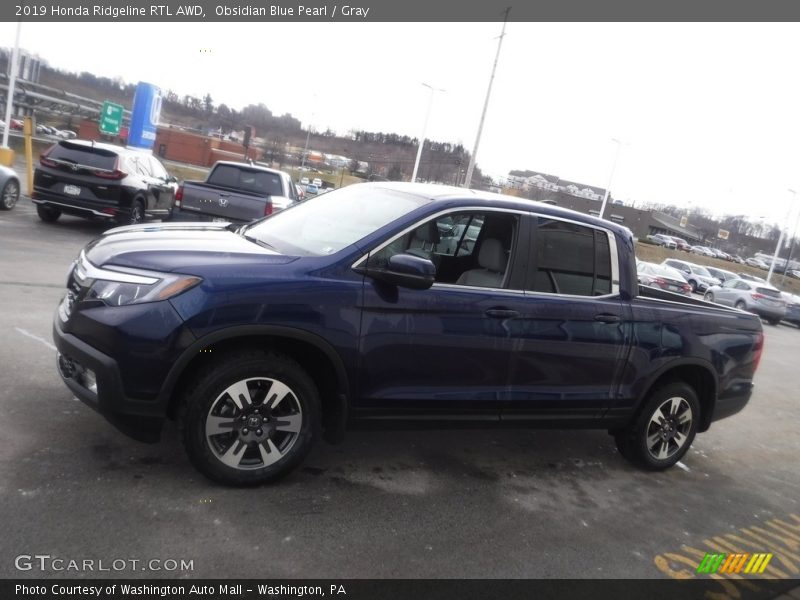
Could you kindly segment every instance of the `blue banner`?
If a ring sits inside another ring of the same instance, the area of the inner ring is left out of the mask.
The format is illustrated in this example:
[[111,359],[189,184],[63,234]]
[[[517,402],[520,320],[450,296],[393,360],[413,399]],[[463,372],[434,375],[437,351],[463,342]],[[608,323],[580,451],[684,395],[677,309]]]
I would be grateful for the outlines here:
[[161,90],[157,86],[143,82],[139,82],[136,88],[128,139],[128,146],[137,148],[150,149],[154,146],[162,101]]

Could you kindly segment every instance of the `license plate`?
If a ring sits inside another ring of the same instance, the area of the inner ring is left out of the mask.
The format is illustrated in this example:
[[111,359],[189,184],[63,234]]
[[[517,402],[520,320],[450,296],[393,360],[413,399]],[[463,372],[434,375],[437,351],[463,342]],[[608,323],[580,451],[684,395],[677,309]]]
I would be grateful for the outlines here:
[[81,192],[81,188],[77,186],[69,185],[65,185],[64,188],[64,193],[75,196],[79,196]]
[[222,218],[216,217],[212,219],[212,222],[229,222],[229,220],[224,218]]

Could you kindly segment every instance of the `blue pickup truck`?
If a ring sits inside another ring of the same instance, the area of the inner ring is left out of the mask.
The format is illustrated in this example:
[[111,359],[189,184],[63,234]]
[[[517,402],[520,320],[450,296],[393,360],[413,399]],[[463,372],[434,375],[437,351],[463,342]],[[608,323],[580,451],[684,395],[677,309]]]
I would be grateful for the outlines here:
[[67,291],[53,319],[59,371],[69,390],[122,431],[141,441],[157,441],[164,419],[177,419],[191,462],[208,477],[227,484],[250,485],[274,480],[296,468],[319,437],[336,443],[351,424],[453,425],[600,428],[611,432],[623,457],[644,468],[658,471],[674,465],[686,453],[696,433],[741,410],[749,400],[763,344],[761,321],[753,314],[638,286],[632,236],[625,227],[553,206],[457,188],[419,184],[364,183],[337,190],[249,224],[169,223],[114,228],[84,248],[69,275]]

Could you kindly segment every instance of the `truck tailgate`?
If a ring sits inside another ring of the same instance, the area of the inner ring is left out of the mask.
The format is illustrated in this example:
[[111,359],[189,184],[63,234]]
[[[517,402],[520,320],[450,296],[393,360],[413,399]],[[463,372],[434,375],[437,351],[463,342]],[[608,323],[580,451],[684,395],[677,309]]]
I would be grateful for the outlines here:
[[184,182],[182,209],[197,214],[220,220],[239,222],[248,222],[265,215],[266,204],[271,203],[270,197],[236,191],[204,183],[194,182]]

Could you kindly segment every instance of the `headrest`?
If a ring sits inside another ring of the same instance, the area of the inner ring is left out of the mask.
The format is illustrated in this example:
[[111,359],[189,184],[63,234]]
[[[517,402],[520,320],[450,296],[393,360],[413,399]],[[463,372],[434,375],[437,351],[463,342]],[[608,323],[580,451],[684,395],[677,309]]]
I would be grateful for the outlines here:
[[506,267],[506,256],[501,243],[497,239],[489,238],[484,240],[481,246],[478,258],[479,265],[483,268],[494,272],[503,273]]
[[430,221],[430,222],[423,224],[414,231],[414,238],[422,241],[428,243],[438,244],[440,241],[439,231],[435,221]]

